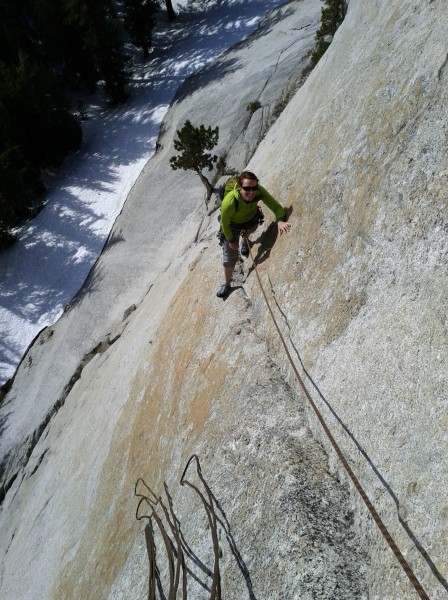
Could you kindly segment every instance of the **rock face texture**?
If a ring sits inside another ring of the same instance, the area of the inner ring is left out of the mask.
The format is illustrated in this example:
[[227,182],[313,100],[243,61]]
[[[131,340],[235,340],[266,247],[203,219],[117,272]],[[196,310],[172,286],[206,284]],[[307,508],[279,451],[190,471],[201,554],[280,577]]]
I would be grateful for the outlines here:
[[[149,571],[142,523],[135,520],[134,484],[141,478],[172,507],[182,531],[187,562],[189,598],[209,598],[215,558],[207,516],[198,494],[179,482],[189,457],[197,455],[220,520],[217,527],[223,597],[258,599],[412,599],[418,596],[349,481],[295,379],[250,261],[239,264],[232,293],[224,303],[213,295],[221,279],[216,213],[202,203],[194,215],[195,233],[185,227],[182,249],[156,277],[146,294],[128,289],[128,305],[136,304],[121,324],[107,330],[107,340],[80,371],[62,406],[50,420],[3,501],[0,595],[9,598],[145,598]],[[279,238],[268,214],[263,230],[254,234],[252,252],[268,300],[291,355],[334,436],[405,557],[431,599],[447,599],[448,477],[448,359],[447,84],[448,72],[446,3],[442,0],[351,0],[346,18],[325,55],[264,138],[249,163],[264,184],[290,211],[291,232]],[[126,229],[131,237],[142,209],[140,190],[162,173],[162,155],[169,156],[175,131],[212,77],[206,70],[198,88],[184,88],[166,121],[161,153],[137,184],[110,240]],[[228,164],[242,169],[248,156],[239,135],[230,134],[221,142],[229,149]],[[163,539],[155,532],[161,583],[167,594],[169,574]],[[187,478],[205,493],[193,462],[188,469]],[[209,105],[214,122],[222,109],[215,104],[221,93]],[[252,70],[249,65],[233,73],[244,80]],[[18,374],[17,389],[24,389],[26,373]],[[269,44],[269,35],[283,35],[273,27],[262,43]],[[124,274],[126,265],[115,261],[117,272]],[[310,6],[298,1],[284,10]],[[118,250],[112,243],[103,261]],[[101,260],[96,272],[100,289]],[[159,503],[155,509],[167,523]]]

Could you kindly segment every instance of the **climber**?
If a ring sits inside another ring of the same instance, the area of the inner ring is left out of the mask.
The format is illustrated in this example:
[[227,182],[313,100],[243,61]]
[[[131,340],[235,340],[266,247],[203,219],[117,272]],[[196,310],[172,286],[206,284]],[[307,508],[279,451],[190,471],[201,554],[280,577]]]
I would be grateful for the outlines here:
[[248,235],[254,231],[263,220],[263,214],[257,204],[259,199],[274,212],[280,235],[289,231],[291,225],[286,222],[286,211],[259,183],[258,179],[254,173],[244,170],[235,182],[233,188],[225,194],[221,205],[220,226],[220,244],[223,250],[224,284],[220,286],[216,294],[219,298],[226,297],[231,289],[231,281],[234,269],[238,259],[238,248],[242,256],[247,257],[249,253],[249,240]]

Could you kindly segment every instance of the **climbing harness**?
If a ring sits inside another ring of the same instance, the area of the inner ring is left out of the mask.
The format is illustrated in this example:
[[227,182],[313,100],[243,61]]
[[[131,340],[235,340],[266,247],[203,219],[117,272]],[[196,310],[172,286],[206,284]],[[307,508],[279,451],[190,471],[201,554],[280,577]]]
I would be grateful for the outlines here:
[[304,394],[314,411],[332,446],[353,483],[386,541],[406,574],[421,600],[430,600],[427,594],[396,544],[375,508],[371,502],[361,484],[351,468],[341,449],[337,443],[318,408],[305,385],[292,358],[281,331],[278,325],[264,289],[247,237],[245,239],[257,279],[263,296],[270,314],[296,378]]

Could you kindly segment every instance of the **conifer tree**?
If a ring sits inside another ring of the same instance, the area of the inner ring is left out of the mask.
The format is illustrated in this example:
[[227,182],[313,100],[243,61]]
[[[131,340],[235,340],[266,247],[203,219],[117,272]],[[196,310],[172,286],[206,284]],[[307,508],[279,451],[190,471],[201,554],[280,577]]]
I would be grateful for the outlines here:
[[18,57],[18,63],[7,66],[0,62],[0,228],[3,233],[0,237],[7,238],[6,231],[34,213],[41,202],[41,198],[45,189],[40,179],[41,172],[49,166],[59,164],[68,153],[79,148],[82,140],[82,132],[79,124],[74,117],[69,114],[57,80],[52,73],[20,51]]
[[210,151],[217,145],[219,137],[219,128],[212,129],[211,127],[206,128],[202,123],[199,127],[194,127],[188,119],[181,129],[176,131],[178,138],[174,140],[174,148],[182,154],[170,158],[170,164],[173,170],[181,169],[186,170],[193,170],[198,174],[207,191],[207,200],[211,196],[213,189],[209,180],[203,175],[202,170],[207,168],[211,171],[218,158],[216,155],[212,155],[206,151]]
[[0,250],[14,242],[15,236],[10,233],[10,229],[18,225],[22,221],[30,216],[32,210],[38,204],[39,188],[41,194],[44,188],[39,179],[39,172],[21,156],[16,147],[0,153]]
[[17,146],[27,161],[41,169],[51,165],[58,165],[69,152],[77,150],[80,146],[82,138],[81,128],[75,118],[68,113],[66,102],[57,81],[52,73],[32,60],[24,53],[20,51],[18,65],[0,68],[1,89],[0,94],[2,106],[6,112],[3,143],[7,142],[10,147]]
[[110,96],[113,105],[123,101],[128,97],[125,88],[128,78],[125,68],[125,59],[123,55],[118,26],[115,17],[114,9],[111,0],[63,0],[65,13],[65,23],[76,40],[76,67],[83,73],[89,74],[95,81],[104,79],[106,91]]
[[176,18],[176,14],[173,7],[172,2],[172,0],[165,0],[166,9],[167,9],[168,20],[171,21],[175,20]]
[[324,7],[322,8],[321,15],[321,26],[317,31],[315,37],[316,44],[311,56],[311,61],[314,66],[317,63],[329,46],[337,30],[344,19],[347,11],[347,4],[346,0],[323,0]]
[[100,79],[114,104],[126,98],[125,86],[127,78],[121,40],[113,0],[17,0],[0,0],[0,247],[12,240],[8,230],[34,214],[41,204],[45,189],[41,180],[42,172],[50,166],[58,165],[68,153],[80,148],[82,131],[78,121],[70,114],[68,104],[63,95],[63,88],[94,90]]
[[23,43],[24,37],[22,33],[23,27],[21,21],[20,8],[17,3],[0,0],[0,60],[7,64],[15,59],[20,48],[20,44]]
[[159,9],[159,5],[158,0],[124,0],[124,23],[125,27],[129,33],[132,43],[137,47],[142,49],[144,58],[148,57],[151,44],[151,37],[152,31],[156,23],[155,14]]

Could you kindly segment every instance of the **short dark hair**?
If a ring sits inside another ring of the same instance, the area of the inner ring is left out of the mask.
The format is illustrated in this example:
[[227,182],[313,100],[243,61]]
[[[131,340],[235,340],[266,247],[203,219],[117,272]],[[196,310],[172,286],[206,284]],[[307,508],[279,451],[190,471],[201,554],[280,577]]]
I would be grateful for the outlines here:
[[253,172],[247,171],[243,171],[239,176],[237,180],[238,187],[242,187],[242,183],[244,179],[252,180],[259,181],[257,177]]

